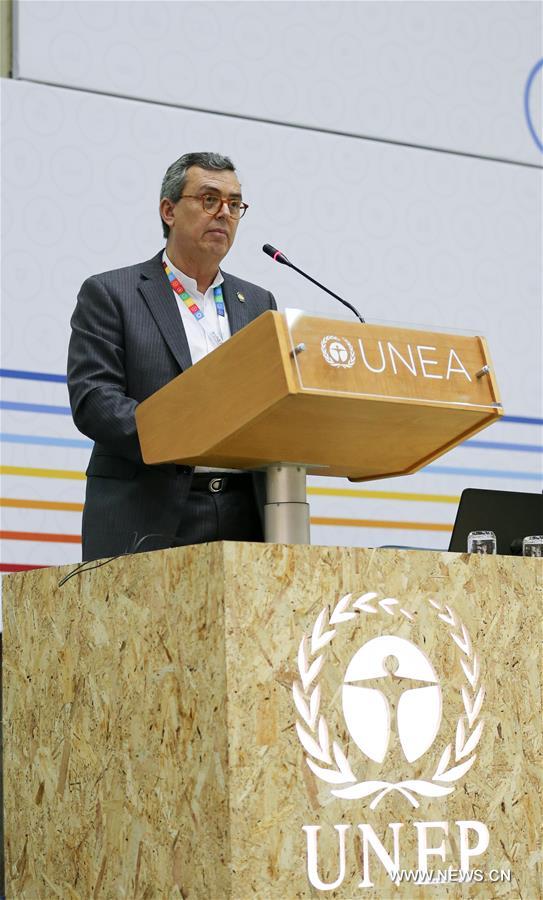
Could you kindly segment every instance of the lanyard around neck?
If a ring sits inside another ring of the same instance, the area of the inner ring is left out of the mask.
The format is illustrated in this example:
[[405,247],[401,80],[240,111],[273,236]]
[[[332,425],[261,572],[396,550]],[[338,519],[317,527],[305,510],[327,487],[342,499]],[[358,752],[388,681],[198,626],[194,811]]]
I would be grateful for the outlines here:
[[[192,297],[186,290],[182,283],[176,276],[164,259],[162,265],[172,288],[176,294],[188,310],[200,324],[210,339],[213,345],[216,346],[222,342],[223,338],[214,331],[210,326],[203,311]],[[225,307],[221,284],[213,288],[215,305],[218,316],[225,317]]]

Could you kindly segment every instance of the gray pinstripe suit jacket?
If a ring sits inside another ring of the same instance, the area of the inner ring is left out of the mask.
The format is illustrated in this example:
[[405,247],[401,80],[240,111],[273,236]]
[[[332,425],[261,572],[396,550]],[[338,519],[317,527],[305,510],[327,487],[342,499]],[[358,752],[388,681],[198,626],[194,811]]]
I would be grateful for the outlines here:
[[[72,332],[68,357],[68,385],[74,422],[80,431],[95,441],[87,472],[86,500],[83,516],[83,559],[94,559],[126,552],[137,531],[138,539],[147,534],[174,535],[183,515],[183,506],[189,490],[193,470],[187,467],[181,470],[172,465],[148,466],[143,463],[137,434],[134,414],[137,405],[192,364],[189,347],[178,306],[161,264],[161,252],[144,263],[92,276],[83,283],[71,321]],[[266,310],[277,309],[273,294],[259,287],[224,272],[223,293],[232,334]],[[261,473],[254,473],[255,487],[261,511],[264,503],[264,481]],[[144,549],[169,546],[168,540],[146,541]],[[235,294],[242,291],[246,302],[240,302]],[[220,404],[219,396],[211,400]]]

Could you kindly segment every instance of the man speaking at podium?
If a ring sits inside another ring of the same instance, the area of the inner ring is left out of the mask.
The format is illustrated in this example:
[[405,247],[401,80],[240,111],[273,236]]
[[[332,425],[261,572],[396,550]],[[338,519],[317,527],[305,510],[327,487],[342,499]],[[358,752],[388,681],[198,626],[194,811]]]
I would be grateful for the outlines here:
[[[169,166],[162,183],[160,209],[166,248],[146,262],[92,276],[83,283],[71,321],[72,332],[68,358],[68,384],[73,417],[77,428],[95,442],[88,468],[82,531],[84,561],[129,552],[218,540],[263,540],[264,474],[217,471],[170,464],[150,466],[143,463],[136,429],[135,412],[137,405],[266,310],[277,308],[272,293],[222,271],[219,266],[233,244],[240,220],[247,209],[231,159],[214,153],[188,153]],[[215,385],[207,403],[220,418],[223,401],[220,384]]]

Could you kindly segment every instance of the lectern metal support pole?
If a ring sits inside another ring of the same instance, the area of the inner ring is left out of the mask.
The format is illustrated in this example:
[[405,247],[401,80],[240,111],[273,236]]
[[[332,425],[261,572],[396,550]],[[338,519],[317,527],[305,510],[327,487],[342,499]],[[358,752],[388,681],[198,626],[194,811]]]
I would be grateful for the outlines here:
[[306,499],[306,467],[297,465],[279,463],[267,467],[267,502],[265,508],[265,541],[274,543],[295,544],[310,544],[310,522],[309,505]]

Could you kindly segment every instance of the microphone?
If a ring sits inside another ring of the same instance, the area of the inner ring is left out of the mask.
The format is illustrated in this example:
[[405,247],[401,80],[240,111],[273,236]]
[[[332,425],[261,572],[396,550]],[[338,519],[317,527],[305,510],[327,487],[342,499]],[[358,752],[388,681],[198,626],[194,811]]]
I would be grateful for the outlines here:
[[281,251],[266,243],[262,248],[263,252],[270,256],[276,262],[286,265],[294,270],[311,282],[336,299],[355,314],[361,323],[364,324],[365,320],[354,306],[339,296],[292,263]]

